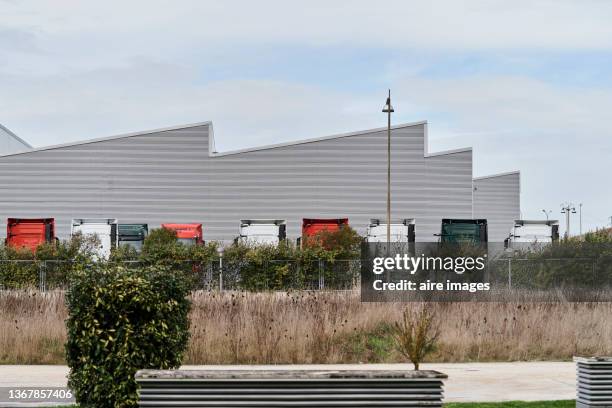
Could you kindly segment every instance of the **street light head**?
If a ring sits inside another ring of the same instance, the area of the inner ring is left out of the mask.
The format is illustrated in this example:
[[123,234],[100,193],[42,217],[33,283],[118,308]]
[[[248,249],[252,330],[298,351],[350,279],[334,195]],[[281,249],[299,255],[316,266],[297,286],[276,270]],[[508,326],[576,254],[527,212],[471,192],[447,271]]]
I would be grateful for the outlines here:
[[391,104],[390,97],[388,97],[386,101],[386,103],[384,107],[383,108],[382,112],[385,113],[390,113],[394,112],[393,106]]

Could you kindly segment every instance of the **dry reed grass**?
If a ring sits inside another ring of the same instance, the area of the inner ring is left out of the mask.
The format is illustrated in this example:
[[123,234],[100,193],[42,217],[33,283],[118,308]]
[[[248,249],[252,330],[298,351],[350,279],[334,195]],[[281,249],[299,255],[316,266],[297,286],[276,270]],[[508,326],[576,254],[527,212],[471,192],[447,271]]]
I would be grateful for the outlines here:
[[[394,349],[389,330],[392,323],[399,319],[406,304],[388,303],[361,303],[358,292],[233,293],[195,292],[193,296],[191,339],[185,362],[189,364],[258,363],[335,363],[404,361]],[[569,359],[573,355],[599,355],[612,353],[612,303],[511,303],[441,303],[432,305],[440,320],[440,348],[429,357],[430,361],[483,361],[556,360]],[[63,344],[66,337],[64,322],[67,316],[62,292],[0,292],[0,364],[63,364]]]

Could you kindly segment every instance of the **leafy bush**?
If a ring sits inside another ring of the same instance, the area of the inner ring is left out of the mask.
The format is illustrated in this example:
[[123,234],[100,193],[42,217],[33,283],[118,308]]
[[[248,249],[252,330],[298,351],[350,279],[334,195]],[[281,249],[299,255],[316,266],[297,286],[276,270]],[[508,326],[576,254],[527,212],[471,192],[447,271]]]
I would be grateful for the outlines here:
[[7,246],[3,246],[0,250],[0,259],[2,259],[0,266],[0,287],[7,288],[19,288],[37,286],[39,278],[39,266],[30,250],[26,248],[15,248]]
[[140,258],[142,262],[148,263],[178,266],[187,262],[194,261],[201,263],[207,262],[217,255],[217,243],[213,242],[202,245],[185,245],[178,241],[175,231],[162,228],[151,230],[144,242]]
[[[34,254],[29,251],[0,247],[0,258],[19,262],[7,262],[0,270],[0,286],[10,287],[39,286],[39,276],[44,275],[47,288],[64,287],[71,272],[93,263],[102,264],[129,264],[134,267],[138,266],[159,265],[189,276],[198,287],[217,286],[214,282],[219,276],[218,272],[219,262],[216,241],[202,245],[185,245],[178,241],[174,231],[162,228],[151,230],[144,243],[140,254],[128,245],[113,249],[109,261],[97,259],[95,249],[100,244],[95,238],[76,235],[67,241],[41,245]],[[318,282],[323,279],[326,287],[346,288],[352,285],[357,271],[353,264],[347,260],[359,259],[361,237],[352,229],[347,227],[335,232],[323,231],[301,248],[287,240],[276,246],[237,243],[225,249],[223,261],[223,287],[250,290],[274,290],[308,288],[318,287]]]
[[68,240],[41,244],[34,253],[26,248],[16,248],[5,246],[0,246],[0,259],[4,261],[0,266],[0,286],[12,288],[35,287],[39,286],[40,276],[44,275],[47,288],[61,287],[65,285],[72,270],[81,266],[93,263],[94,249],[97,244],[95,237],[84,237],[77,235]]
[[309,289],[318,287],[319,280],[323,279],[326,287],[344,288],[352,286],[357,270],[349,260],[359,259],[361,238],[350,226],[336,231],[323,231],[303,242],[302,248],[296,247],[292,242],[287,240],[277,245],[264,245],[237,243],[225,249],[223,259],[224,287],[231,287],[249,290]]
[[256,290],[275,290],[299,287],[301,282],[299,275],[299,268],[296,268],[296,262],[297,250],[292,243],[285,241],[277,245],[261,245],[237,243],[227,248],[224,252],[224,278],[227,286],[238,285],[241,289]]
[[[612,286],[612,241],[606,233],[596,232],[586,234],[584,240],[577,238],[565,239],[557,243],[536,247],[522,248],[506,256],[519,261],[512,261],[512,283],[514,287],[537,289],[562,288],[566,287],[592,289]],[[503,263],[496,263],[499,268],[505,268]]]
[[344,226],[335,231],[325,230],[320,231],[312,237],[303,237],[303,250],[310,251],[321,258],[342,259],[352,259],[359,256],[360,245],[363,239],[354,229],[348,226]]
[[96,264],[74,273],[67,296],[69,315],[67,322],[68,336],[66,347],[67,362],[70,368],[69,385],[73,391],[80,406],[89,407],[134,407],[137,402],[137,386],[133,375],[139,369],[166,369],[177,368],[181,363],[189,337],[188,313],[191,305],[187,297],[190,287],[184,276],[159,266],[133,269],[117,266]]

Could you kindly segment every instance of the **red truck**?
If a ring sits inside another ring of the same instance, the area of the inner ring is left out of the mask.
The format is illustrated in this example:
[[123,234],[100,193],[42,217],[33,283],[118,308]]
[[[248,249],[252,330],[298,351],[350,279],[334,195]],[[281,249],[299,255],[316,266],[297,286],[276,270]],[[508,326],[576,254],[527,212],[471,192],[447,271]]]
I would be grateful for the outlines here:
[[34,252],[38,246],[44,243],[55,242],[55,222],[54,218],[24,219],[20,218],[7,218],[7,232],[6,245],[15,248],[27,248]]
[[343,226],[348,226],[348,218],[330,219],[312,219],[304,218],[302,226],[302,236],[306,237],[313,236],[320,232],[324,230],[332,232],[339,230]]
[[327,231],[332,232],[340,230],[343,226],[348,226],[349,218],[322,219],[316,219],[304,218],[302,225],[302,237],[298,240],[300,245],[304,244],[308,239],[309,237],[313,237],[322,231]]
[[180,242],[186,245],[200,245],[204,243],[203,239],[202,224],[194,223],[176,224],[170,223],[162,224],[161,227],[169,230],[175,231],[179,242]]

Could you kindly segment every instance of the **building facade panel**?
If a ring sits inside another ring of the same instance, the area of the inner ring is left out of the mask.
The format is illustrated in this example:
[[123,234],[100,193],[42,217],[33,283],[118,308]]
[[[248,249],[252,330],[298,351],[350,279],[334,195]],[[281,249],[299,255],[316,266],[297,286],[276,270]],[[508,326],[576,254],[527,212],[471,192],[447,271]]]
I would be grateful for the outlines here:
[[26,151],[31,149],[30,145],[21,139],[7,128],[1,125],[0,126],[0,155],[4,155]]
[[487,218],[489,227],[489,242],[502,242],[509,236],[514,220],[521,218],[520,211],[520,172],[499,175],[474,179],[474,214],[475,218]]
[[[165,222],[202,222],[205,239],[231,241],[238,233],[239,220],[247,218],[287,219],[287,234],[292,239],[300,235],[302,218],[348,217],[352,226],[363,235],[370,218],[384,218],[386,209],[386,131],[376,130],[250,150],[212,154],[209,147],[214,145],[210,123],[42,149],[0,157],[0,228],[4,233],[6,217],[55,217],[59,238],[69,237],[71,218],[115,218],[124,223],[147,222],[152,229]],[[426,123],[397,126],[392,131],[392,186],[393,218],[415,218],[417,241],[435,241],[441,218],[470,218],[472,213],[472,151],[468,150],[425,157]]]

